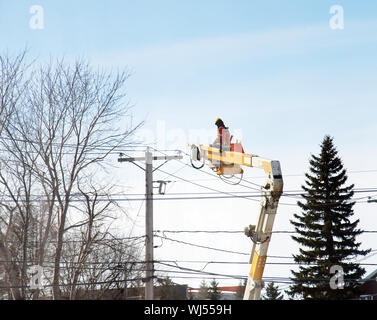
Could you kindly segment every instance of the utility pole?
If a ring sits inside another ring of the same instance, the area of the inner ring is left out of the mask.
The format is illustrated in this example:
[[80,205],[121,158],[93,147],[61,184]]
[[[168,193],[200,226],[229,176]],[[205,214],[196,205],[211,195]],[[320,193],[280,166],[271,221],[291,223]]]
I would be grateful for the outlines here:
[[145,155],[146,171],[146,195],[145,193],[146,201],[146,219],[145,223],[146,237],[145,259],[147,264],[146,271],[146,279],[145,296],[145,300],[153,300],[154,296],[153,287],[154,263],[153,265],[153,181],[152,154],[148,147]]
[[[145,252],[146,269],[145,292],[145,300],[154,300],[154,291],[153,284],[154,272],[153,249],[153,172],[159,168],[170,160],[175,159],[183,159],[182,155],[166,156],[153,156],[153,155],[148,146],[145,153],[145,157],[133,157],[123,158],[121,154],[117,162],[131,162],[140,168],[145,171],[146,193],[145,191],[146,208],[146,212],[145,229],[146,233]],[[153,170],[153,160],[165,160],[165,162]],[[137,161],[145,161],[145,169],[135,163]]]

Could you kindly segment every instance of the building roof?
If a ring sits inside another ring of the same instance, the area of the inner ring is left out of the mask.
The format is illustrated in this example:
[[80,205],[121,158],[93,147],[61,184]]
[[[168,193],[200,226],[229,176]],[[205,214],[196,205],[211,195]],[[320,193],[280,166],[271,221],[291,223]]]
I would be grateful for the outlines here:
[[366,280],[375,280],[373,279],[377,278],[377,269],[375,270],[364,279]]

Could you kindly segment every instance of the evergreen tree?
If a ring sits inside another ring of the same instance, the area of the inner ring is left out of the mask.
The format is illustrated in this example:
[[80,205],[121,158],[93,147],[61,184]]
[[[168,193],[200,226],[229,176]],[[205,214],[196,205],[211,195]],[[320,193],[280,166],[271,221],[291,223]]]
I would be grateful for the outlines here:
[[211,300],[220,300],[221,296],[221,292],[218,288],[218,283],[214,278],[213,280],[210,284],[210,287],[208,289],[208,299]]
[[[355,238],[364,231],[357,228],[359,220],[352,221],[354,201],[351,200],[354,193],[353,189],[354,185],[346,185],[347,179],[346,171],[330,136],[325,136],[321,146],[321,151],[318,156],[312,155],[310,161],[310,173],[305,174],[306,178],[305,183],[302,187],[304,191],[302,202],[298,200],[298,205],[302,210],[302,214],[294,214],[295,220],[291,222],[299,236],[291,236],[300,245],[299,254],[294,255],[295,262],[300,264],[298,272],[292,271],[294,283],[287,292],[292,298],[298,295],[305,299],[349,299],[358,295],[358,280],[364,275],[365,271],[359,264],[355,262],[355,257],[368,254],[371,250],[359,250],[360,244]],[[336,276],[342,276],[344,283],[339,277],[338,282],[334,281]],[[339,269],[332,269],[334,266]]]
[[264,296],[263,295],[262,300],[281,300],[283,299],[283,295],[280,292],[278,286],[276,286],[275,287],[274,282],[270,282],[267,286],[265,290],[266,292]]
[[207,284],[205,280],[202,280],[200,284],[200,286],[197,298],[199,300],[204,300],[208,298],[208,288]]
[[179,298],[178,297],[176,293],[176,287],[175,289],[176,284],[167,276],[163,278],[157,278],[157,283],[160,288],[160,299],[163,300],[176,300]]

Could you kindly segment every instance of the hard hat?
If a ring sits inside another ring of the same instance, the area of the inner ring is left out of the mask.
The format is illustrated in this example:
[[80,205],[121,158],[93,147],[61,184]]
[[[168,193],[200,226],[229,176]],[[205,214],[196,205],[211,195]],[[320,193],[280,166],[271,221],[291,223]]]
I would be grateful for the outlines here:
[[215,124],[219,123],[218,122],[218,121],[222,121],[220,120],[222,119],[218,118],[215,120]]

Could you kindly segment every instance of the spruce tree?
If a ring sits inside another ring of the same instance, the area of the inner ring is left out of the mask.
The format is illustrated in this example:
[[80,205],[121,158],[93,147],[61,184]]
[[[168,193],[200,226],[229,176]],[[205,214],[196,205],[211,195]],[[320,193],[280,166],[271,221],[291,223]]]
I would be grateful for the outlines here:
[[218,288],[218,283],[214,278],[213,280],[210,284],[210,287],[208,289],[208,299],[211,300],[220,300],[222,294],[220,290]]
[[[352,201],[354,184],[347,185],[347,176],[346,171],[330,136],[325,136],[321,145],[321,151],[318,156],[312,155],[310,161],[310,173],[305,174],[306,180],[302,188],[304,192],[302,196],[303,201],[298,201],[298,205],[302,210],[301,214],[294,214],[295,220],[290,220],[299,236],[291,236],[300,245],[299,254],[294,255],[294,261],[300,265],[298,271],[291,271],[293,275],[291,279],[294,283],[287,292],[292,297],[300,296],[304,299],[324,299],[328,300],[353,298],[358,296],[358,281],[365,274],[365,270],[355,261],[356,257],[368,254],[371,250],[360,250],[360,243],[355,240],[363,231],[357,228],[359,220],[352,221],[354,201]],[[336,276],[342,277],[336,280]]]
[[263,295],[262,300],[281,300],[283,299],[283,295],[280,292],[278,286],[275,286],[274,282],[270,282],[267,286],[265,290],[266,292],[264,296]]
[[202,280],[200,284],[199,293],[198,291],[197,299],[200,300],[206,300],[208,296],[208,290],[209,290],[205,280]]

